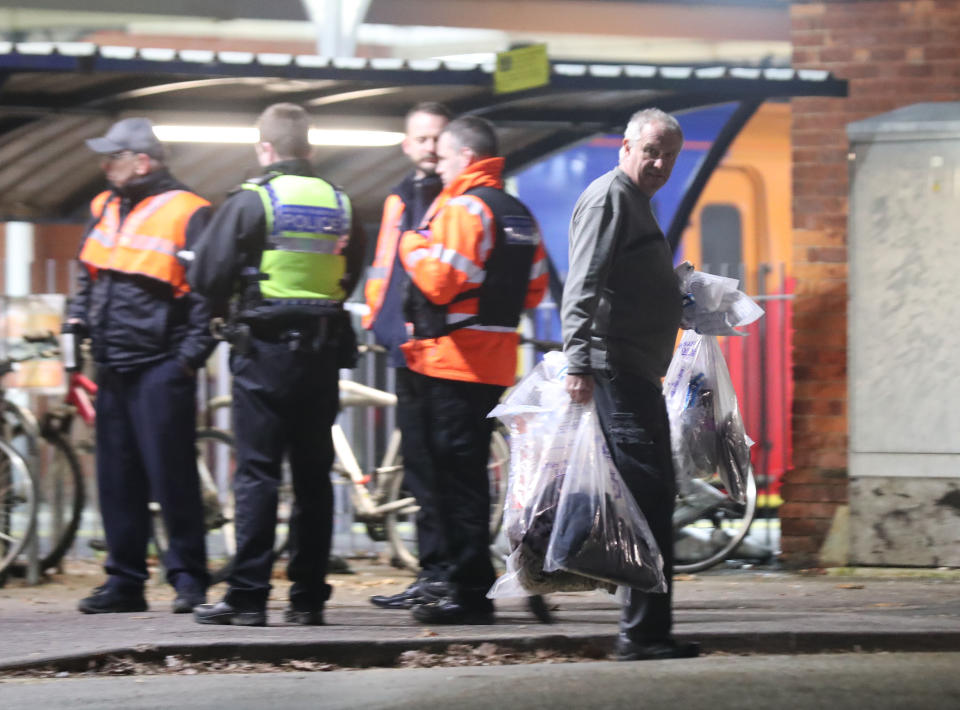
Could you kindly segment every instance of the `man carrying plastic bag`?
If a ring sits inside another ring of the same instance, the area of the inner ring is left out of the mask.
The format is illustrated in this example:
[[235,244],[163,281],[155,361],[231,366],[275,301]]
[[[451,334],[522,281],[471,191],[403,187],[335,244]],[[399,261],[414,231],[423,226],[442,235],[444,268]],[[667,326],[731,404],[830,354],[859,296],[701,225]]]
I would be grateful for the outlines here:
[[626,127],[617,167],[592,182],[577,201],[570,225],[569,272],[565,283],[561,313],[565,354],[570,360],[567,389],[575,403],[593,402],[614,464],[645,517],[662,554],[667,591],[650,593],[636,587],[627,591],[615,653],[620,661],[693,657],[699,654],[699,645],[672,637],[671,585],[673,568],[672,527],[675,487],[669,427],[660,381],[669,365],[683,311],[682,297],[673,267],[673,253],[653,214],[651,198],[668,180],[683,144],[683,133],[675,118],[655,108],[635,112]]

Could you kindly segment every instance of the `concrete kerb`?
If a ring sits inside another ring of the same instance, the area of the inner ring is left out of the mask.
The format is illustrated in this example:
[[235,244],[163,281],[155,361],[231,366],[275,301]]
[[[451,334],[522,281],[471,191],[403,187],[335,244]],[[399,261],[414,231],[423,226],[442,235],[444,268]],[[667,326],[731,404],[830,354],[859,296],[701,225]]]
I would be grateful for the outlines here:
[[[396,592],[409,580],[362,572],[338,588],[339,603],[331,608],[332,625],[314,630],[268,630],[265,635],[235,627],[209,627],[198,635],[188,619],[176,618],[173,626],[166,625],[164,605],[173,594],[163,587],[151,591],[152,619],[142,633],[116,619],[77,619],[62,639],[59,634],[74,617],[75,598],[86,583],[60,588],[50,585],[39,596],[31,587],[10,587],[0,594],[0,612],[19,622],[5,629],[9,650],[0,661],[0,674],[34,670],[76,672],[109,668],[111,659],[163,665],[167,656],[187,657],[198,662],[244,662],[282,665],[286,661],[312,661],[347,668],[405,665],[404,652],[417,651],[459,657],[487,643],[501,651],[532,655],[541,650],[574,657],[603,657],[613,649],[618,607],[605,597],[555,594],[556,626],[534,624],[522,604],[504,605],[495,626],[423,628],[408,622],[405,616],[373,609],[366,601],[371,591]],[[957,570],[839,568],[798,573],[734,570],[678,578],[675,588],[676,634],[679,639],[700,641],[704,653],[755,654],[803,654],[833,652],[960,652],[960,602]],[[282,589],[273,605],[282,606]]]
[[[46,669],[55,671],[82,672],[101,666],[112,658],[121,658],[144,663],[163,663],[166,656],[186,656],[195,662],[237,660],[249,662],[277,663],[295,660],[309,660],[349,668],[388,667],[396,665],[404,652],[413,651],[442,654],[452,645],[474,648],[490,643],[505,651],[522,652],[550,651],[592,658],[602,658],[612,653],[616,636],[610,634],[574,636],[554,634],[528,637],[497,637],[464,639],[455,637],[356,642],[348,641],[267,643],[253,642],[214,642],[203,644],[146,644],[78,654],[56,655],[9,663],[0,663],[0,673]],[[797,632],[676,634],[678,639],[700,641],[703,653],[785,655],[848,652],[960,652],[960,632],[916,633],[862,632]]]

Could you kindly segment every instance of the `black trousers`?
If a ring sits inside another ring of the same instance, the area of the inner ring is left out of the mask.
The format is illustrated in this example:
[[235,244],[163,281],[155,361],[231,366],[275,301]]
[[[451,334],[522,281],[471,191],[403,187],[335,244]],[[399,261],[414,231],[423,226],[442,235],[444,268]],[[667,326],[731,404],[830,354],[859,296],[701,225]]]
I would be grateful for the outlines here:
[[396,368],[397,422],[402,438],[402,453],[404,469],[404,486],[416,499],[419,506],[416,522],[418,553],[422,576],[429,579],[438,580],[446,578],[448,557],[446,537],[438,499],[437,478],[429,446],[430,427],[425,414],[425,403],[424,378],[406,368]]
[[673,546],[672,520],[676,487],[670,444],[669,425],[664,399],[659,387],[639,376],[624,372],[595,372],[596,387],[594,395],[600,424],[615,464],[626,485],[636,500],[649,525],[662,554],[668,589],[666,593],[648,593],[634,589],[629,590],[621,615],[620,632],[631,640],[643,643],[662,641],[670,638],[672,623],[671,599],[672,595]]
[[179,592],[193,595],[205,593],[207,581],[204,520],[195,452],[196,405],[195,380],[173,358],[130,372],[119,372],[106,367],[99,367],[96,403],[96,459],[98,494],[108,551],[105,569],[109,577],[108,586],[131,592],[139,591],[148,577],[145,558],[151,530],[150,499],[159,501],[169,541],[169,548],[164,561],[168,580]]
[[237,458],[235,481],[237,553],[225,601],[240,609],[262,609],[268,600],[274,554],[278,499],[284,455],[289,461],[295,502],[290,517],[290,561],[286,571],[291,582],[290,601],[300,611],[321,608],[332,590],[325,581],[331,544],[333,519],[333,493],[330,473],[334,456],[331,429],[339,409],[337,353],[333,347],[292,351],[286,342],[251,338],[249,350],[243,354],[232,353],[233,411]]
[[454,598],[462,604],[475,608],[488,608],[492,605],[484,596],[495,580],[495,573],[490,558],[489,543],[490,494],[487,469],[493,421],[486,416],[496,404],[505,388],[501,386],[436,378],[410,372],[416,391],[422,395],[418,422],[426,433],[426,443],[435,476],[439,516],[446,541],[448,561],[448,578]]

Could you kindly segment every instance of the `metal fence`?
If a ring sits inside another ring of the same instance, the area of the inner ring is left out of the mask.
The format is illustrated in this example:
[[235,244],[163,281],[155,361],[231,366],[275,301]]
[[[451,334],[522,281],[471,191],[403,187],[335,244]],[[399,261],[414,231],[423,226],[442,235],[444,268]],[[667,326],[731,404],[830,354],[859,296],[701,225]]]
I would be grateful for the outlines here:
[[[738,278],[747,285],[747,292],[765,308],[766,315],[746,329],[747,337],[726,337],[720,340],[738,396],[747,432],[754,439],[753,458],[763,505],[769,514],[779,503],[780,479],[791,463],[791,410],[792,394],[791,325],[793,284],[783,264],[761,264],[750,270],[739,264],[698,267],[705,271]],[[396,412],[391,408],[367,408],[344,409],[339,420],[364,471],[372,471],[382,457],[389,434],[396,427]],[[347,486],[335,475],[335,553],[346,555],[380,554],[385,546],[368,538],[362,525],[354,523]],[[230,381],[227,346],[221,343],[198,380],[198,410],[202,412],[208,399],[229,393]],[[340,376],[380,389],[394,392],[394,373],[383,354],[369,353],[363,356],[356,370],[343,370]],[[75,283],[77,264],[50,259],[33,267],[33,293],[62,291],[64,285]],[[82,558],[90,555],[88,540],[102,535],[96,506],[95,483],[91,456],[83,456],[88,490],[88,509],[81,532],[71,554]],[[558,305],[548,296],[536,311],[526,315],[521,326],[523,334],[543,339],[559,339]],[[56,394],[8,392],[35,411],[43,411],[59,399]],[[528,372],[542,356],[530,346],[521,347],[518,375]],[[205,423],[222,429],[229,429],[229,413],[222,410]],[[361,329],[358,315],[353,320],[362,342],[372,342],[372,334]]]

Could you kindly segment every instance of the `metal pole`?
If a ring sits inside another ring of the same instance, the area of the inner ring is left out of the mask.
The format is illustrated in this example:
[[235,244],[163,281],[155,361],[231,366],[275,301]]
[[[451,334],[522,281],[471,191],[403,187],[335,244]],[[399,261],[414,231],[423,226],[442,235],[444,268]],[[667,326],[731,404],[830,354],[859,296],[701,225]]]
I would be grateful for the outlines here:
[[[5,226],[5,253],[4,270],[7,296],[27,296],[31,289],[31,273],[34,256],[34,225],[26,222],[8,222]],[[27,558],[27,585],[38,585],[40,580],[39,557],[39,541],[36,526],[26,546]],[[36,469],[35,447],[31,446],[28,439],[26,449],[23,453],[32,477]],[[25,407],[28,403],[24,392],[8,392],[7,397]]]

